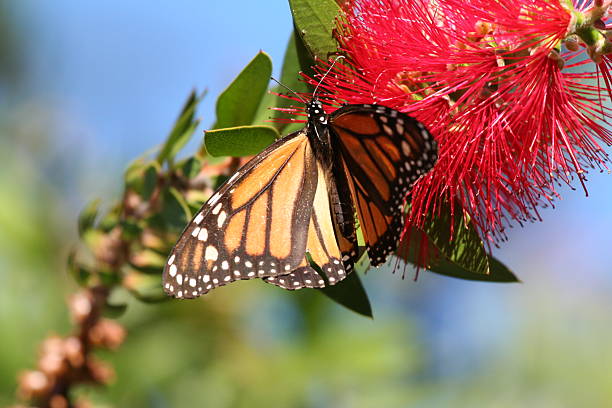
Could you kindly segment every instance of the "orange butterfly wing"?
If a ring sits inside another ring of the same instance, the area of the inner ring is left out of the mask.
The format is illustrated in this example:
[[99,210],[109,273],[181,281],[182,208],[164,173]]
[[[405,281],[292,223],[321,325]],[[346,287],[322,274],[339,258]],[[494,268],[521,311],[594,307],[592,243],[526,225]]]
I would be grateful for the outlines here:
[[350,190],[372,265],[377,266],[385,262],[390,253],[396,250],[403,226],[404,216],[403,211],[405,198],[418,178],[431,169],[437,158],[437,148],[434,140],[422,124],[411,117],[393,109],[374,105],[347,105],[337,110],[331,115],[329,129],[333,133],[332,140],[339,152],[341,165]]
[[168,260],[163,273],[163,289],[170,295],[181,298],[191,298],[199,296],[214,288],[237,280],[286,274],[302,265],[308,239],[308,229],[317,185],[317,164],[304,130],[281,139],[256,156],[236,173],[208,200],[182,233]]

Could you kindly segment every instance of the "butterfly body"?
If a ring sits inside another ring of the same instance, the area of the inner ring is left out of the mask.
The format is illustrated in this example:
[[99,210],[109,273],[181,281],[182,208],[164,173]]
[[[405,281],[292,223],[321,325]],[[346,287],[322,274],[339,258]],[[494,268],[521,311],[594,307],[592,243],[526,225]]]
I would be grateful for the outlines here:
[[[347,105],[327,115],[321,103],[315,98],[307,104],[308,121],[305,128],[275,142],[240,169],[208,200],[183,232],[169,258],[163,274],[164,290],[177,298],[192,298],[236,280],[258,278],[286,289],[319,288],[339,282],[351,272],[358,256],[355,218],[357,214],[372,265],[377,266],[385,262],[389,254],[396,249],[403,224],[403,202],[414,182],[434,165],[437,155],[436,143],[421,123],[400,112],[378,105]],[[317,265],[318,269],[312,268],[311,261]]]

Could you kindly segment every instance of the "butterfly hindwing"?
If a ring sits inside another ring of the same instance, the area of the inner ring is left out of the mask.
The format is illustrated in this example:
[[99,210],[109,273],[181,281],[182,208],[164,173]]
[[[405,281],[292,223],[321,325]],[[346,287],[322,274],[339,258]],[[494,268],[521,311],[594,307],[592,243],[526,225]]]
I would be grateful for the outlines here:
[[163,274],[164,290],[175,297],[191,298],[199,296],[214,288],[236,280],[285,274],[302,264],[308,238],[308,231],[317,185],[317,171],[316,162],[305,131],[300,131],[276,142],[254,158],[229,179],[203,206],[183,232],[169,258]]
[[340,166],[343,170],[348,184],[372,265],[376,266],[385,262],[389,254],[396,250],[403,226],[403,217],[404,200],[415,182],[433,166],[437,157],[437,148],[434,140],[422,124],[411,117],[393,109],[375,105],[347,105],[331,114],[329,128],[335,148],[339,153]]
[[306,249],[311,259],[321,270],[325,275],[324,279],[309,263],[309,261],[305,255],[302,263],[297,269],[286,275],[263,278],[267,282],[288,289],[299,289],[304,287],[319,288],[326,286],[326,282],[333,285],[344,279],[352,269],[353,265],[343,261],[339,242],[336,237],[336,228],[338,224],[335,221],[329,199],[329,189],[327,175],[320,165],[318,165],[317,187],[313,203],[313,209],[309,223],[308,238]]

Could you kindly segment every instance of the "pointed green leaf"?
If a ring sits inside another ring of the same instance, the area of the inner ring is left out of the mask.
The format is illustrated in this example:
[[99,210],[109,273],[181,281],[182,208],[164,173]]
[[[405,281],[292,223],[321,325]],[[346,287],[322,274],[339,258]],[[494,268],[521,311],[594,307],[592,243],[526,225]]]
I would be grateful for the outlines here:
[[132,191],[138,194],[144,201],[148,201],[151,197],[156,188],[161,168],[158,162],[152,161],[137,160],[132,163],[126,172],[126,186]]
[[[357,273],[354,272],[350,274],[343,280],[332,286],[326,286],[325,288],[319,289],[319,291],[343,306],[359,314],[369,317],[373,317],[370,301]],[[320,276],[325,276],[321,271]]]
[[142,232],[142,228],[138,221],[132,217],[121,219],[119,223],[121,227],[121,238],[127,242],[131,242],[137,240],[141,236]]
[[100,199],[95,199],[88,204],[81,212],[78,218],[78,228],[79,236],[83,236],[84,233],[94,227],[95,221],[99,212],[99,208],[101,201]]
[[173,160],[175,156],[184,146],[189,140],[199,124],[199,120],[195,119],[195,112],[198,104],[205,95],[198,96],[194,90],[190,94],[182,109],[180,114],[173,128],[161,149],[156,159],[159,164],[164,162]]
[[163,292],[160,274],[154,275],[144,274],[132,271],[126,275],[123,281],[123,286],[130,291],[132,295],[141,301],[148,303],[155,303],[171,299]]
[[306,68],[310,68],[315,63],[307,52],[299,35],[298,35],[295,30],[290,35],[283,62],[280,81],[297,92],[310,92],[309,85],[305,82],[301,80],[300,71],[304,71],[300,58],[301,56],[307,59],[307,64]]
[[107,233],[117,226],[120,220],[119,214],[122,210],[119,204],[116,204],[112,209],[102,216],[98,223],[97,228],[101,231]]
[[297,28],[294,23],[293,37],[300,69],[303,73],[312,78],[315,76],[315,72],[313,68],[316,64],[310,52],[307,48],[302,38],[298,33]]
[[[255,119],[254,123],[259,124],[268,124],[275,127],[280,132],[284,131],[288,133],[306,126],[300,122],[293,124],[274,120],[279,118],[288,119],[299,119],[299,117],[280,111],[270,109],[273,108],[288,108],[292,106],[303,106],[302,102],[293,100],[283,96],[278,96],[274,94],[288,95],[294,97],[291,91],[279,85],[271,89],[263,99]],[[298,35],[292,32],[286,50],[281,73],[280,82],[287,87],[297,93],[306,93],[310,92],[310,88],[308,84],[301,79],[300,73],[301,67],[297,48],[302,42]],[[310,58],[310,62],[314,65],[314,61]]]
[[261,101],[267,89],[272,70],[272,63],[268,55],[260,51],[254,58],[242,71],[219,97],[217,101],[216,110],[217,119],[214,129],[218,129],[252,124]]
[[160,221],[164,223],[164,227],[176,230],[182,230],[187,223],[191,218],[191,213],[189,207],[184,198],[175,188],[172,187],[164,191],[163,196],[163,205],[160,214]]
[[495,258],[489,255],[488,257],[489,269],[490,270],[489,274],[484,275],[471,272],[444,258],[440,259],[437,263],[428,268],[432,272],[450,277],[468,280],[501,283],[515,283],[520,281],[507,267]]
[[273,127],[280,131],[285,123],[273,122],[273,118],[277,117],[277,112],[272,109],[272,108],[280,106],[278,100],[281,98],[271,92],[278,93],[286,91],[279,86],[275,86],[264,94],[260,104],[253,120],[253,125],[262,126],[268,126]]
[[305,45],[312,56],[326,61],[329,57],[337,52],[337,43],[333,36],[333,31],[335,27],[335,18],[339,15],[340,9],[337,3],[333,0],[289,0],[294,22],[299,34],[303,40]]
[[142,185],[141,197],[146,201],[150,199],[154,191],[157,184],[158,179],[158,175],[161,171],[156,162],[151,162],[144,170]]
[[109,318],[116,319],[122,316],[127,310],[127,303],[121,303],[113,304],[115,303],[106,302],[103,308],[102,312],[105,317]]
[[[486,251],[484,245],[473,224],[468,220],[461,216],[461,212],[456,213],[452,216],[449,208],[443,208],[438,216],[434,218],[430,217],[429,221],[425,224],[424,230],[429,238],[433,243],[444,255],[448,260],[473,273],[482,274],[489,274],[489,266]],[[454,223],[453,227],[453,231],[451,236],[451,223]]]
[[163,255],[152,249],[144,249],[132,255],[130,261],[130,265],[135,269],[141,272],[151,274],[157,274],[161,273],[165,264],[167,258],[167,254],[163,254]]
[[438,249],[439,253],[437,258],[428,260],[431,262],[425,269],[435,273],[451,277],[468,280],[505,283],[506,282],[519,282],[518,278],[504,265],[499,261],[490,255],[485,253],[489,274],[476,273],[468,269],[453,261],[437,248],[433,241],[427,238],[427,235],[416,229],[413,229],[410,234],[410,241],[403,241],[396,254],[411,263],[415,264],[419,264],[418,250],[421,246],[421,239],[426,239],[430,251]]
[[67,260],[67,270],[73,277],[79,286],[87,287],[92,274],[89,270],[76,261],[76,256],[77,252],[74,248],[69,254]]
[[192,179],[196,177],[202,169],[203,164],[201,160],[194,156],[185,160],[180,163],[179,167],[183,176],[188,179]]
[[279,137],[279,133],[275,128],[268,126],[243,126],[214,130],[206,131],[205,140],[206,149],[211,156],[230,156],[239,157],[257,154]]

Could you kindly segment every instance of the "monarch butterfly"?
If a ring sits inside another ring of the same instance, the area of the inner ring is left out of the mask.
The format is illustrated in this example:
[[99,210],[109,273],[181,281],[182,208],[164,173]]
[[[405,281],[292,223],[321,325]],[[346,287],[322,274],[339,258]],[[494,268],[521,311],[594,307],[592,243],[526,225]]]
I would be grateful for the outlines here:
[[[384,263],[391,252],[396,250],[403,225],[403,202],[416,180],[432,168],[437,158],[437,146],[427,129],[415,119],[401,112],[379,105],[346,105],[327,115],[316,93],[307,106],[308,119],[305,128],[277,141],[249,161],[215,192],[184,230],[169,257],[162,274],[165,293],[178,298],[195,298],[215,288],[237,280],[257,278],[286,289],[319,288],[339,282],[351,272],[358,257],[355,212],[362,231],[371,265],[376,266]],[[319,272],[309,262],[317,264]]]

